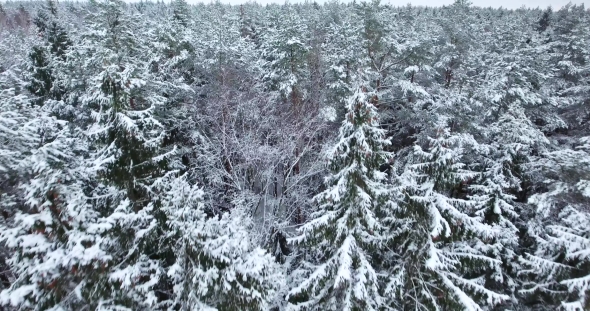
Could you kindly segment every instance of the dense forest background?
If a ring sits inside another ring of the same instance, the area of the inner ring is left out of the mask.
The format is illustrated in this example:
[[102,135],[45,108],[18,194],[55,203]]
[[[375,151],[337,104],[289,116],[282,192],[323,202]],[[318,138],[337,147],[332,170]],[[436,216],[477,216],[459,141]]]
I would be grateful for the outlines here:
[[185,1],[125,3],[119,0],[49,2],[2,2],[0,10],[0,310],[473,310],[590,310],[590,10],[571,4],[557,11],[527,8],[512,10],[473,7],[464,0],[443,8],[395,7],[374,2],[230,6],[219,3],[188,5]]

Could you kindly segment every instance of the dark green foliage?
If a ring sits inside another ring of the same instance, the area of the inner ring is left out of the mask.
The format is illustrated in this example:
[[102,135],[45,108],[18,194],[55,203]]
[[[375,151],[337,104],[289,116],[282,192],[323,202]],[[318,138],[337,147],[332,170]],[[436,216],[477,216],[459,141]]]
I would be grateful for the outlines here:
[[537,26],[536,30],[540,32],[544,32],[551,24],[552,15],[553,13],[551,7],[548,7],[543,13],[541,17],[538,22],[538,26]]
[[34,47],[29,57],[30,57],[32,64],[30,70],[32,74],[30,84],[27,86],[30,93],[38,97],[37,103],[41,104],[51,95],[54,79],[51,74],[51,71],[49,67],[48,52],[42,47]]
[[45,7],[40,11],[33,21],[42,36],[45,45],[35,46],[30,54],[31,64],[30,68],[31,74],[31,80],[28,86],[29,91],[37,97],[36,103],[41,104],[48,99],[61,100],[66,91],[62,85],[56,79],[55,74],[56,68],[61,62],[65,61],[65,54],[67,50],[72,44],[65,30],[58,22],[58,18],[57,4],[52,0],[48,0]]

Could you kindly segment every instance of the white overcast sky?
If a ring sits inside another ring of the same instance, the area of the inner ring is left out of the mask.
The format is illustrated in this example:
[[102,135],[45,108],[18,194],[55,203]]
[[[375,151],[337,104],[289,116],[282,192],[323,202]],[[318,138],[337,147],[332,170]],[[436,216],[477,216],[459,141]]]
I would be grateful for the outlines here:
[[[501,7],[515,9],[524,6],[536,8],[537,7],[545,8],[551,5],[554,9],[558,9],[567,4],[571,0],[471,0],[475,6],[492,7]],[[435,6],[439,6],[452,4],[454,0],[381,0],[382,3],[389,3],[398,6],[404,6],[411,2],[412,5]],[[286,0],[256,0],[256,2],[260,4],[275,3],[283,4]],[[223,3],[239,4],[251,1],[252,0],[219,0]],[[590,7],[590,0],[572,0],[572,4],[584,4],[587,9]],[[207,0],[186,0],[190,3],[204,2],[207,3],[211,1]],[[302,2],[305,0],[289,0],[290,3]],[[325,2],[327,0],[316,0],[316,2],[321,3]],[[340,0],[343,2],[347,2],[351,0]]]

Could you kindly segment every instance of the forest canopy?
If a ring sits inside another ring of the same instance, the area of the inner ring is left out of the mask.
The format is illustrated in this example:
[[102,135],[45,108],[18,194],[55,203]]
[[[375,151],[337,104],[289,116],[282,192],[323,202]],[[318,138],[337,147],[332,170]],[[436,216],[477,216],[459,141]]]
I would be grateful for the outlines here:
[[318,310],[322,311],[429,310],[590,310],[590,10],[572,3],[558,10],[533,8],[513,10],[475,7],[465,0],[443,7],[397,7],[373,2],[226,5],[218,2],[191,5],[182,0],[126,3],[120,0],[79,1],[0,2],[0,310],[76,311],[87,310]]

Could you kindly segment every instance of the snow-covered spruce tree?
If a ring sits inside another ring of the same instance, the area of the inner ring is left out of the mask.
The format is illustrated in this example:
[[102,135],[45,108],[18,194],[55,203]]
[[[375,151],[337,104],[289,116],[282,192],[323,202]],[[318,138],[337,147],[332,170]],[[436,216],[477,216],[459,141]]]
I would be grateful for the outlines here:
[[21,164],[21,193],[24,204],[22,210],[17,210],[14,216],[14,222],[2,231],[1,238],[13,252],[9,263],[17,278],[10,288],[0,293],[0,303],[26,309],[37,310],[79,310],[84,304],[77,295],[77,289],[92,276],[88,271],[93,271],[110,259],[101,249],[103,238],[104,225],[99,224],[98,213],[89,205],[85,191],[91,182],[92,168],[87,167],[80,156],[84,154],[85,142],[71,136],[71,129],[67,123],[51,117],[41,115],[28,124],[36,127],[39,133],[34,140],[37,146]]
[[551,41],[548,45],[549,51],[554,65],[556,80],[553,82],[556,84],[555,88],[564,95],[568,94],[569,99],[573,101],[579,101],[581,97],[587,96],[590,77],[588,66],[590,62],[590,52],[586,47],[590,41],[590,26],[588,26],[590,18],[583,5],[579,6],[569,4],[565,6],[555,14],[556,19],[552,27]]
[[173,20],[180,25],[186,27],[189,25],[190,19],[190,8],[186,1],[182,0],[176,0],[172,2],[171,3],[172,12],[173,16]]
[[528,200],[535,208],[536,214],[529,224],[529,233],[535,240],[537,248],[535,253],[526,255],[525,260],[528,269],[522,271],[528,278],[522,290],[534,302],[546,308],[573,311],[589,308],[590,280],[590,213],[588,206],[590,199],[590,141],[588,137],[583,137],[568,147],[548,153],[537,163],[545,179],[546,191],[535,194]]
[[[27,52],[15,50],[30,48],[29,42],[33,41],[44,48],[46,39],[51,40],[53,36],[45,33],[40,44],[38,39],[24,41],[14,36],[7,37],[3,43],[12,44],[11,50],[16,51],[10,56],[11,62],[1,61],[9,66],[0,79],[1,91],[2,115],[9,117],[0,127],[10,136],[1,144],[9,151],[9,170],[0,178],[3,216],[2,243],[11,252],[9,262],[12,273],[3,270],[3,276],[18,276],[12,285],[2,293],[2,304],[44,310],[72,303],[76,295],[69,295],[80,280],[71,268],[87,264],[92,255],[85,258],[80,244],[93,239],[85,239],[82,227],[92,226],[92,221],[84,209],[81,189],[86,172],[80,164],[79,151],[85,148],[84,142],[74,138],[72,129],[67,123],[54,118],[51,109],[32,105],[31,98],[40,104],[45,104],[46,97],[37,98],[31,83],[31,73],[23,69],[36,69],[23,59]],[[33,92],[31,97],[28,91]]]
[[36,96],[35,102],[42,105],[47,98],[51,99],[60,100],[65,92],[63,85],[57,81],[55,71],[65,59],[65,54],[71,42],[64,28],[60,25],[57,5],[54,0],[47,0],[47,2],[33,21],[36,26],[40,36],[42,38],[40,43],[34,47],[29,56],[31,63],[29,67],[29,84],[27,87],[31,94]]
[[302,256],[300,267],[295,273],[301,277],[297,285],[287,295],[292,310],[378,310],[383,307],[384,302],[379,291],[379,281],[372,255],[380,250],[383,228],[379,216],[390,204],[386,182],[386,173],[379,171],[380,165],[388,162],[393,156],[383,149],[389,142],[379,127],[377,110],[369,101],[373,96],[364,89],[358,89],[347,101],[347,113],[339,131],[338,141],[328,154],[331,172],[326,180],[327,188],[313,199],[318,203],[318,209],[311,214],[312,219],[299,228],[301,235],[290,240],[299,246],[299,252]]
[[[36,127],[30,126],[29,99],[24,93],[26,82],[22,81],[22,76],[19,66],[24,63],[21,59],[16,61],[17,65],[11,66],[0,73],[0,214],[0,230],[6,230],[8,225],[12,224],[13,216],[22,205],[22,197],[19,185],[22,171],[22,163],[30,150],[36,146]],[[10,257],[11,250],[1,243],[0,248],[0,291],[9,286],[13,278],[10,266],[7,261]]]
[[[150,64],[150,73],[156,82],[154,92],[167,101],[155,111],[155,117],[166,130],[166,136],[162,146],[167,152],[176,148],[177,152],[173,163],[170,163],[170,168],[180,169],[184,170],[189,163],[187,156],[191,151],[192,146],[189,137],[194,127],[192,108],[194,90],[191,86],[199,79],[194,69],[198,64],[196,60],[195,49],[191,42],[194,34],[189,26],[182,23],[173,16],[168,16],[163,20],[158,19],[146,21],[141,27],[154,30],[146,33],[146,38],[143,42],[142,47],[144,51],[145,61]],[[188,5],[179,0],[175,5],[184,6],[189,9]],[[186,21],[190,17],[186,11]]]
[[[325,64],[324,83],[326,83],[326,103],[339,103],[343,101],[355,91],[352,84],[355,78],[356,70],[363,51],[362,41],[358,39],[359,34],[362,33],[362,19],[356,14],[352,14],[340,7],[336,6],[331,9],[333,15],[329,25],[326,26],[326,36],[331,38],[331,42],[326,42],[322,48],[324,53],[322,60]],[[326,111],[337,111],[341,116],[347,111],[343,104],[325,107]]]
[[[544,134],[530,119],[537,115],[556,124],[560,121],[547,112],[539,113],[547,100],[539,86],[543,81],[543,76],[536,64],[535,49],[525,43],[525,37],[534,30],[516,31],[523,21],[515,21],[503,29],[489,34],[491,38],[511,36],[518,38],[510,42],[523,42],[517,46],[509,45],[484,46],[466,65],[471,67],[488,66],[486,73],[475,77],[473,83],[480,86],[472,89],[474,94],[472,105],[482,106],[482,113],[475,116],[471,132],[478,138],[478,146],[469,158],[470,166],[480,173],[470,184],[471,199],[478,202],[476,215],[482,218],[484,222],[497,228],[499,233],[492,243],[484,246],[481,250],[491,257],[502,260],[501,270],[487,272],[486,285],[491,289],[513,297],[497,308],[509,308],[508,304],[518,305],[520,283],[518,272],[522,268],[517,258],[525,250],[521,245],[526,241],[527,221],[530,209],[524,204],[531,189],[533,176],[530,169],[530,164],[534,159],[533,155],[543,149],[548,142]],[[512,53],[513,49],[518,49],[519,53]],[[485,61],[478,65],[481,60]]]
[[128,14],[124,2],[116,0],[106,0],[99,2],[91,2],[94,12],[89,18],[88,29],[77,46],[74,54],[84,71],[85,87],[80,97],[84,108],[91,111],[92,121],[86,131],[92,142],[90,158],[99,173],[97,182],[92,191],[92,206],[111,225],[103,237],[109,241],[102,249],[109,255],[109,263],[100,267],[102,271],[91,281],[87,282],[80,292],[89,307],[104,310],[116,310],[127,307],[136,310],[153,308],[171,298],[164,294],[167,288],[164,268],[172,264],[174,259],[168,232],[166,216],[162,209],[161,194],[152,189],[154,183],[166,174],[168,164],[175,153],[174,149],[163,153],[161,146],[166,134],[165,128],[155,117],[157,111],[166,101],[157,91],[158,82],[153,75],[141,49],[143,44],[136,16]]
[[36,134],[36,128],[28,126],[32,117],[29,110],[29,100],[25,90],[26,82],[22,80],[22,74],[17,65],[0,73],[0,177],[3,182],[2,189],[2,196],[8,196],[10,191],[8,189],[18,182],[18,177],[19,164],[25,157],[29,150],[35,146]]
[[274,297],[274,291],[283,280],[279,267],[272,256],[254,244],[250,232],[250,219],[240,207],[235,209],[230,213],[208,218],[205,212],[202,196],[203,191],[187,182],[187,175],[178,178],[164,179],[155,184],[166,192],[162,200],[171,230],[169,234],[174,236],[174,250],[175,262],[167,272],[173,283],[174,301],[170,309],[177,308],[181,310],[268,310],[268,304]]
[[[82,137],[76,138],[76,130],[66,122],[51,116],[52,112],[48,107],[33,105],[24,91],[26,83],[18,79],[19,75],[11,70],[0,76],[1,85],[9,87],[0,91],[0,101],[4,109],[0,115],[10,117],[8,122],[0,122],[2,144],[10,148],[10,162],[1,161],[9,170],[4,172],[1,205],[3,216],[10,215],[8,222],[2,224],[0,239],[10,252],[9,265],[16,278],[0,295],[0,304],[31,310],[78,310],[82,305],[74,291],[88,276],[80,272],[106,261],[108,257],[100,250],[100,229],[97,225],[97,215],[88,204],[84,190],[90,183],[92,172],[84,163],[86,144]],[[5,74],[10,74],[10,79],[5,79]]]
[[457,189],[463,181],[474,177],[474,173],[466,169],[461,160],[464,145],[473,142],[469,135],[454,134],[449,130],[446,119],[440,115],[438,122],[434,124],[431,135],[425,135],[415,146],[406,160],[405,169],[397,179],[397,189],[401,197],[398,210],[395,214],[398,222],[405,225],[393,229],[393,242],[392,247],[400,258],[392,262],[390,269],[397,272],[392,274],[389,287],[394,288],[395,283],[402,288],[399,292],[403,309],[426,310],[442,309],[485,310],[485,305],[493,305],[509,298],[485,288],[483,276],[487,271],[498,269],[501,261],[485,255],[480,249],[498,234],[491,226],[483,223],[480,217],[472,216],[475,203],[461,197]]
[[497,230],[497,234],[489,244],[480,244],[480,249],[484,254],[502,261],[502,265],[489,270],[487,274],[486,287],[511,296],[512,300],[505,303],[518,304],[518,290],[521,286],[518,274],[522,267],[518,260],[521,250],[519,236],[527,230],[520,215],[523,209],[523,204],[518,202],[520,193],[525,192],[530,179],[529,173],[532,159],[531,154],[547,143],[543,133],[536,129],[524,113],[524,109],[513,104],[499,117],[498,121],[489,126],[486,134],[491,141],[486,144],[482,142],[479,146],[478,168],[480,172],[469,187],[471,198],[476,202],[475,213],[483,222],[492,226]]
[[585,127],[585,120],[589,119],[588,100],[590,93],[590,51],[587,47],[590,42],[590,15],[583,7],[567,5],[555,13],[555,19],[547,32],[547,42],[540,47],[545,52],[543,56],[547,59],[544,63],[548,70],[548,80],[546,84],[547,89],[551,90],[555,98],[554,106],[558,106],[561,111],[561,116],[569,119],[568,126],[571,132]]
[[541,33],[547,30],[547,29],[552,23],[553,11],[551,7],[549,7],[545,10],[544,10],[541,16],[538,21],[538,25],[535,28],[535,30]]

